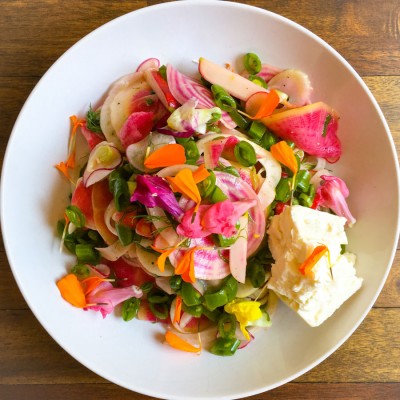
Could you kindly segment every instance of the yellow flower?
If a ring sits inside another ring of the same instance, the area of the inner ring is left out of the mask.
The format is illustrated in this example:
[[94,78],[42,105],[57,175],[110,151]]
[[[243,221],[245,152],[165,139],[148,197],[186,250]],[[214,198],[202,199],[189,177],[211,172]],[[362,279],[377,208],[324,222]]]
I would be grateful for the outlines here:
[[240,329],[247,340],[249,340],[250,336],[248,332],[245,328],[249,323],[257,320],[262,317],[262,313],[260,309],[261,302],[238,299],[235,299],[224,306],[224,309],[227,313],[235,315],[236,318],[240,325]]

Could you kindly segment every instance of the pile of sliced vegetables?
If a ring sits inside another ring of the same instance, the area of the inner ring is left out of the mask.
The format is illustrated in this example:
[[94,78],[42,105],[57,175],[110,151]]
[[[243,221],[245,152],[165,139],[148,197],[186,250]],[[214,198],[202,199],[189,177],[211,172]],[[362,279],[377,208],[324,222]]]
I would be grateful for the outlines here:
[[160,65],[159,59],[151,58],[141,63],[135,72],[122,77],[111,86],[102,104],[89,110],[84,118],[71,117],[71,131],[67,160],[55,166],[72,183],[72,198],[58,227],[62,245],[76,256],[77,262],[57,284],[63,298],[75,307],[99,312],[105,317],[119,304],[125,321],[135,319],[164,323],[166,328],[165,342],[179,350],[197,353],[204,349],[218,355],[232,355],[253,340],[255,329],[269,326],[276,297],[267,287],[272,259],[266,240],[266,229],[270,217],[281,212],[286,205],[297,204],[333,212],[346,217],[351,225],[354,221],[345,202],[348,192],[345,182],[331,174],[327,165],[340,159],[341,147],[337,136],[338,114],[323,102],[311,103],[312,88],[306,73],[293,69],[284,70],[262,63],[256,54],[247,53],[244,57],[245,70],[240,74],[202,58],[198,61],[200,77],[188,77],[170,65]]

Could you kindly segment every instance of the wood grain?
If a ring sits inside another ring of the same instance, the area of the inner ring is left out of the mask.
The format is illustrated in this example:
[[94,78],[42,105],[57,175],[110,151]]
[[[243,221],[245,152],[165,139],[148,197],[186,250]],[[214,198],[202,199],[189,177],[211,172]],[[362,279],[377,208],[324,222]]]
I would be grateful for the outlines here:
[[[67,49],[92,30],[121,15],[146,6],[166,2],[157,0],[112,2],[100,0],[77,1],[45,0],[0,0],[0,161],[2,162],[11,131],[22,105],[41,76]],[[400,4],[398,0],[335,0],[269,1],[238,1],[260,7],[287,17],[309,29],[321,37],[343,55],[362,77],[379,104],[390,128],[398,155],[400,151]],[[38,399],[71,400],[111,399],[150,400],[155,398],[131,392],[108,382],[87,369],[66,353],[46,332],[32,314],[18,289],[9,266],[2,241],[0,241],[0,400]],[[398,250],[386,283],[372,310],[351,337],[331,356],[315,368],[294,381],[269,392],[249,397],[248,400],[290,399],[400,399],[400,250]]]

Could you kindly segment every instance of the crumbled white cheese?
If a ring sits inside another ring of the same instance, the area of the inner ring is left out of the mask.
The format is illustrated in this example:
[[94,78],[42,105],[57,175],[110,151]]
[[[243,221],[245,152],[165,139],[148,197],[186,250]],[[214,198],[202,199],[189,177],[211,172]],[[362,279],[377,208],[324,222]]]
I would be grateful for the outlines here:
[[[271,275],[268,286],[272,290],[288,305],[295,311],[311,326],[318,326],[334,313],[343,303],[359,289],[362,283],[362,279],[357,277],[354,266],[356,258],[354,254],[348,253],[341,254],[341,244],[347,244],[347,238],[344,228],[347,219],[335,215],[296,205],[297,206],[287,206],[281,214],[273,217],[268,232],[270,249],[275,262],[272,266]],[[329,249],[313,267],[311,271],[305,275],[300,272],[299,267],[311,254],[316,247],[324,244]]]

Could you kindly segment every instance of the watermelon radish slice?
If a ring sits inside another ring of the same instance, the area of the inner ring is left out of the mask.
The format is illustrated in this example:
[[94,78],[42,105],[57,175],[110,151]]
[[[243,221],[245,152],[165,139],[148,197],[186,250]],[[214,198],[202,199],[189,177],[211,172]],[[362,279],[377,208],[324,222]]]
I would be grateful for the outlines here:
[[323,102],[319,102],[309,105],[289,110],[274,114],[261,120],[266,126],[278,136],[283,139],[293,141],[297,147],[314,156],[325,158],[328,162],[333,163],[339,160],[342,152],[341,143],[337,135],[339,117],[335,110]]

